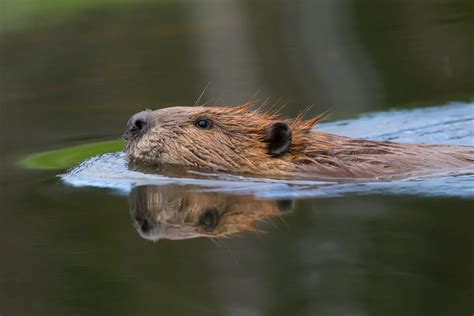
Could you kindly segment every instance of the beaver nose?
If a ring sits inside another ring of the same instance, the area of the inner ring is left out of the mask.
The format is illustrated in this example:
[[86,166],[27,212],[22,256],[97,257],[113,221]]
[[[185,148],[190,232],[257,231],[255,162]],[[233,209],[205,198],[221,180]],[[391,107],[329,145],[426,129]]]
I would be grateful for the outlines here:
[[143,130],[149,122],[150,118],[150,112],[148,111],[143,111],[135,114],[130,118],[127,127],[130,132],[137,132]]

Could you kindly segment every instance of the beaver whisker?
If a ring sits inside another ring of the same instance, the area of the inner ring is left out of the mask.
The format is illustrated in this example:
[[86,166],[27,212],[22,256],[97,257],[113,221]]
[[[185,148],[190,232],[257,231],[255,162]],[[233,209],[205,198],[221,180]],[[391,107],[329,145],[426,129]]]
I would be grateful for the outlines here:
[[211,81],[209,81],[206,85],[201,93],[197,99],[194,103],[194,106],[199,106],[200,104],[200,102],[203,96],[207,89],[211,84]]

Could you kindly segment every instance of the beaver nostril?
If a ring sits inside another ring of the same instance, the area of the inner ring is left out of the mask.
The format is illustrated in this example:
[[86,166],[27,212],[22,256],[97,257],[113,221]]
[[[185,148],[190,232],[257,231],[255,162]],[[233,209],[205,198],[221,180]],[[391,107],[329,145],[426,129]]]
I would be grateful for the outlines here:
[[146,124],[146,122],[145,121],[141,119],[137,119],[134,123],[133,127],[132,128],[136,130],[141,130]]
[[137,132],[143,130],[146,126],[149,120],[149,116],[150,116],[149,112],[145,111],[143,111],[133,115],[130,119],[128,125],[128,130],[131,132]]

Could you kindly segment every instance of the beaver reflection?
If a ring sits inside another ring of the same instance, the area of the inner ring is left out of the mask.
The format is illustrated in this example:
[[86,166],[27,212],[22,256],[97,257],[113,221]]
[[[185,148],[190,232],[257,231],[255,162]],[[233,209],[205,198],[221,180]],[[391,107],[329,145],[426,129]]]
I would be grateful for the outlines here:
[[199,192],[199,187],[187,186],[140,186],[134,188],[130,195],[130,211],[133,223],[140,236],[148,240],[171,239],[175,240],[202,237],[224,237],[246,231],[257,231],[256,223],[270,217],[279,215],[292,210],[293,205],[292,201],[281,201],[259,200],[249,195],[236,195],[214,192]]

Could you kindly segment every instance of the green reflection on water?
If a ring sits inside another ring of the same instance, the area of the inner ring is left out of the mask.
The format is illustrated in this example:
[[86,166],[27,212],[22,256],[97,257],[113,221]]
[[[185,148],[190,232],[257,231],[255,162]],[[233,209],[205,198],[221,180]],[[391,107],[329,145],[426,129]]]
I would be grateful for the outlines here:
[[84,160],[93,156],[109,152],[119,151],[123,149],[124,141],[122,140],[114,140],[112,141],[108,141],[86,144],[50,151],[31,154],[19,162],[19,166],[29,169],[64,169],[69,168]]

